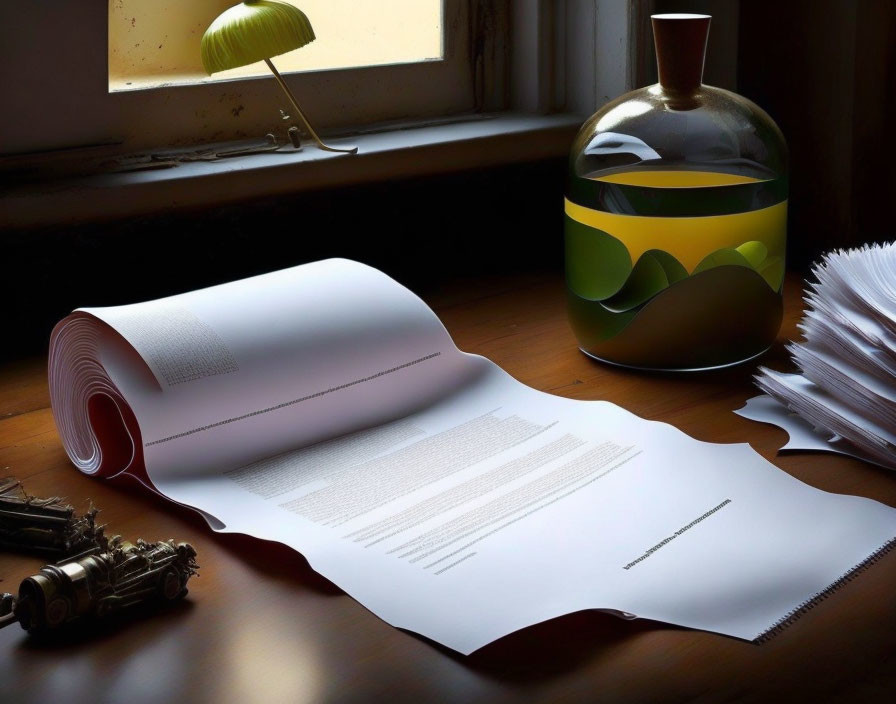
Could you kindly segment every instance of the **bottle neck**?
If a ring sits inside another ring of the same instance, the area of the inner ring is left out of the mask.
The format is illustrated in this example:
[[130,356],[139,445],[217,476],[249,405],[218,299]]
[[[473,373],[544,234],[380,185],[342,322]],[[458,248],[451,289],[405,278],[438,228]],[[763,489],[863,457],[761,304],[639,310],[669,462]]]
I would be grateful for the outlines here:
[[706,15],[662,14],[651,16],[656,51],[659,82],[664,91],[678,95],[689,95],[695,93],[702,84],[703,70],[711,17]]

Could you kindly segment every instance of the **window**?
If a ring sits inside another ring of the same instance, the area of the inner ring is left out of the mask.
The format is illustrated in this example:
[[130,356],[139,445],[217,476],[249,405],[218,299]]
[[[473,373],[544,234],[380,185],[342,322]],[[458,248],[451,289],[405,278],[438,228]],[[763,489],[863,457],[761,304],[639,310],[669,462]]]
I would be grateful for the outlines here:
[[[597,106],[631,88],[630,33],[633,9],[646,0],[289,0],[308,12],[319,39],[292,54],[298,63],[287,67],[275,59],[312,123],[325,136],[355,134],[363,158],[343,159],[310,149],[180,166],[92,176],[64,188],[21,180],[0,196],[1,220],[23,227],[63,221],[124,217],[138,212],[203,205],[312,188],[558,156],[566,152],[578,126]],[[272,131],[286,141],[279,109],[286,107],[272,76],[208,78],[199,74],[198,41],[208,24],[236,0],[41,0],[37,2],[0,2],[0,44],[5,54],[0,69],[5,109],[0,115],[0,167],[33,176],[78,174],[120,166],[115,155],[155,149],[260,137]],[[363,57],[314,57],[310,49],[336,34],[321,13],[371,6],[389,27],[410,16],[400,8],[412,2],[416,44],[368,43]],[[127,36],[134,40],[126,53],[111,57]],[[438,12],[438,33],[431,25]]]
[[[442,35],[442,0],[284,0],[300,9],[308,16],[317,36],[315,41],[300,50],[287,53],[275,59],[278,68],[283,74],[302,71],[339,69],[440,60],[444,58]],[[212,1],[112,0],[109,4],[109,91],[143,89],[165,85],[217,81],[269,75],[267,67],[262,63],[222,72],[209,77],[202,70],[199,47],[202,34],[215,17],[235,0]]]
[[[208,23],[235,0],[109,0],[105,2],[44,1],[0,4],[0,38],[5,50],[0,75],[7,98],[7,114],[0,119],[0,154],[111,144],[121,152],[161,146],[261,137],[283,127],[278,109],[285,107],[272,77],[227,77],[211,80],[199,77],[198,42]],[[472,0],[294,0],[313,20],[318,40],[286,57],[287,80],[312,122],[323,133],[386,122],[448,116],[507,107],[503,84],[510,3]],[[378,33],[401,23],[413,38],[398,45]],[[365,47],[354,46],[352,55],[340,57],[334,55],[364,34],[370,34]],[[120,51],[130,28],[135,33],[128,53]],[[340,24],[348,17],[356,26],[351,31]],[[360,21],[373,21],[373,28],[359,29]]]

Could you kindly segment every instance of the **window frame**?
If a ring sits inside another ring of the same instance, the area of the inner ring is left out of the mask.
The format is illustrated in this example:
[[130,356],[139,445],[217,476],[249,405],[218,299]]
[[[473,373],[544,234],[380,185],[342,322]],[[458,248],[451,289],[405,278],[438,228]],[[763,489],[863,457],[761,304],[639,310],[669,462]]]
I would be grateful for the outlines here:
[[[505,13],[476,17],[474,23],[505,22],[505,37],[492,43],[468,40],[470,78],[473,91],[468,112],[450,113],[438,110],[383,124],[332,126],[317,122],[324,135],[352,134],[361,152],[349,158],[316,150],[249,156],[162,170],[73,176],[85,161],[123,153],[123,142],[96,128],[96,114],[78,120],[83,106],[102,97],[118,99],[135,93],[108,93],[106,21],[75,37],[63,32],[54,58],[32,52],[42,22],[56,21],[66,5],[101,7],[105,19],[108,0],[46,0],[24,4],[36,21],[19,32],[14,26],[10,3],[0,3],[0,42],[6,41],[10,55],[26,65],[22,57],[38,60],[31,73],[50,80],[39,86],[14,84],[9,62],[0,64],[0,84],[13,86],[10,109],[0,116],[0,171],[39,172],[43,182],[17,183],[0,196],[0,227],[28,228],[219,204],[271,194],[438,173],[563,156],[580,124],[601,105],[632,88],[635,80],[636,23],[645,0],[455,0],[462,7],[489,6]],[[54,91],[70,72],[57,76],[60,56],[88,46],[92,64],[103,68],[86,89],[94,95],[61,105]],[[9,149],[10,124],[24,120],[34,141],[30,149]],[[163,91],[181,115],[190,91],[235,84],[221,83]],[[276,87],[260,77],[239,80],[276,97]],[[291,75],[290,80],[327,81],[329,72]],[[194,108],[208,112],[216,105],[206,97]],[[115,115],[119,123],[135,116],[122,110]],[[160,148],[186,144],[187,140],[173,140]],[[355,72],[375,72],[385,67],[373,67]],[[172,105],[164,105],[164,115],[172,115]],[[308,102],[312,120],[319,117]]]
[[[285,132],[278,109],[287,107],[272,76],[262,76],[204,83],[178,84],[136,90],[109,90],[108,61],[108,0],[43,0],[39,3],[7,3],[0,11],[0,38],[9,53],[0,74],[4,86],[12,93],[10,103],[18,108],[16,118],[0,121],[0,154],[101,145],[117,145],[120,152],[167,146],[260,137],[273,130]],[[395,120],[421,119],[506,108],[506,97],[497,76],[507,68],[503,56],[507,27],[505,2],[481,3],[466,0],[443,0],[443,59],[437,60],[284,74],[286,82],[300,100],[310,120],[324,133],[351,132],[350,128]],[[40,77],[41,89],[13,74],[17,66]],[[34,52],[36,46],[53,47],[51,52]],[[77,37],[69,30],[77,26]]]
[[[323,135],[354,134],[384,128],[397,121],[401,130],[416,122],[427,124],[450,117],[500,111],[546,114],[567,111],[586,118],[603,103],[644,82],[650,67],[649,13],[661,0],[444,0],[445,60],[288,74],[286,79]],[[282,101],[272,77],[255,77],[203,84],[109,92],[108,78],[108,0],[43,0],[25,3],[0,3],[0,44],[5,48],[0,74],[7,109],[0,116],[0,161],[10,155],[105,146],[110,153],[261,136],[283,125],[277,122]],[[731,6],[710,8],[728,24],[722,41],[736,46],[737,1]],[[733,83],[736,70],[736,53],[732,53],[724,70]],[[690,4],[709,5],[709,0],[693,0]]]

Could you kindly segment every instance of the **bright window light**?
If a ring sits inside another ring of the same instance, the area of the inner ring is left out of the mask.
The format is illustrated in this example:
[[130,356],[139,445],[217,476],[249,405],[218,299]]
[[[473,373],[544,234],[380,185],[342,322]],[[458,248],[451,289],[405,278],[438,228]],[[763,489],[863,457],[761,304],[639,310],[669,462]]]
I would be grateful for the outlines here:
[[[317,39],[305,47],[272,59],[282,73],[335,69],[439,60],[443,58],[443,0],[286,0],[306,13],[314,29]],[[199,47],[202,34],[215,17],[233,4],[235,0],[109,0],[109,91],[134,90],[177,84],[221,81],[270,74],[263,62],[206,76],[202,68]]]

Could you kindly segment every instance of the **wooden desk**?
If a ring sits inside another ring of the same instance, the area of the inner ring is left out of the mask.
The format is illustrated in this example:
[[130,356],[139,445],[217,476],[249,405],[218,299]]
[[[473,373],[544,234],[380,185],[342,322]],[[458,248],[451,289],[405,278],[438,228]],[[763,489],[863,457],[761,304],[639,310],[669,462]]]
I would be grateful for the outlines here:
[[[58,439],[49,407],[42,359],[7,365],[0,373],[0,471],[20,477],[38,495],[62,494],[83,511],[89,498],[102,508],[101,520],[128,538],[188,540],[197,548],[202,569],[184,603],[155,617],[139,614],[48,645],[32,641],[16,626],[0,631],[0,700],[14,702],[302,702],[449,701],[453,702],[568,701],[636,702],[731,701],[870,701],[892,697],[896,683],[896,554],[889,555],[764,646],[645,621],[628,622],[593,612],[577,613],[509,636],[466,658],[385,624],[309,568],[301,555],[281,546],[239,536],[214,535],[196,514],[163,501],[129,480],[103,481],[84,477],[70,465]],[[640,374],[597,364],[578,352],[566,323],[561,280],[551,277],[523,277],[455,285],[428,297],[461,348],[488,356],[529,386],[570,398],[611,400],[646,418],[668,421],[702,441],[751,443],[755,449],[801,480],[829,491],[862,495],[896,506],[896,475],[857,461],[830,455],[774,455],[785,440],[784,431],[742,419],[731,412],[756,393],[751,383],[752,366],[698,375]],[[42,565],[38,558],[1,555],[0,590],[15,591],[19,580]],[[782,340],[795,335],[800,306],[798,281],[790,280]],[[779,343],[762,361],[784,367],[787,356]]]

